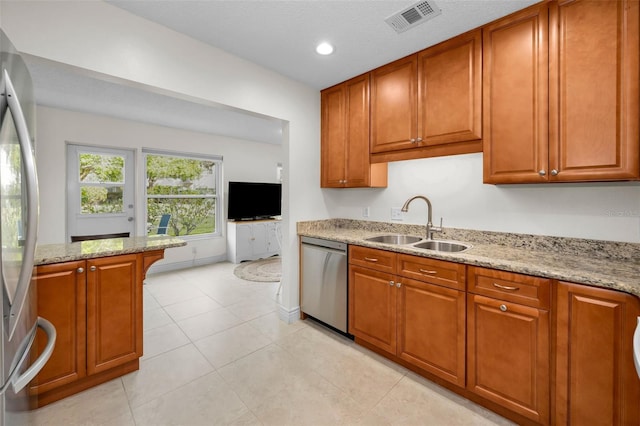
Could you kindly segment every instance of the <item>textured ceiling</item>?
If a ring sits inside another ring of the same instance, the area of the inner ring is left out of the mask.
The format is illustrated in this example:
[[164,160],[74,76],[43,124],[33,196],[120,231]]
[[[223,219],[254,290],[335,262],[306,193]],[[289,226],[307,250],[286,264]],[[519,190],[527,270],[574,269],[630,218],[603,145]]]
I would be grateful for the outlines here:
[[[106,0],[110,4],[226,51],[318,89],[325,88],[479,26],[532,4],[539,0],[433,0],[443,13],[399,35],[383,21],[389,16],[416,2],[401,0],[303,0],[287,1],[265,0]],[[161,125],[268,143],[281,143],[281,121],[242,112],[203,100],[190,98],[88,73],[38,58],[27,58],[33,74],[38,104],[107,115]],[[335,44],[336,50],[332,56],[318,56],[313,49],[320,40]]]
[[[443,13],[399,35],[384,22],[385,18],[415,3],[415,1],[397,0],[308,0],[286,1],[262,0],[255,1],[237,0],[230,1],[216,0],[185,1],[173,0],[106,0],[111,4],[273,70],[318,89],[325,88],[479,26],[532,4],[539,0],[433,0]],[[321,41],[330,41],[336,48],[334,55],[324,57],[315,53],[315,45]]]

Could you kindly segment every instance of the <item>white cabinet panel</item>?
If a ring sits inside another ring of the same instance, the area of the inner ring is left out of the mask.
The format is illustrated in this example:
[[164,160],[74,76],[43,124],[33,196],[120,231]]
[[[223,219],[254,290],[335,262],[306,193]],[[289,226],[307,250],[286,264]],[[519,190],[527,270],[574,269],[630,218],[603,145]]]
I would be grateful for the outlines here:
[[280,254],[280,230],[281,222],[278,220],[261,220],[257,221],[228,222],[227,227],[227,257],[230,262],[237,263],[247,260],[252,260],[269,257]]

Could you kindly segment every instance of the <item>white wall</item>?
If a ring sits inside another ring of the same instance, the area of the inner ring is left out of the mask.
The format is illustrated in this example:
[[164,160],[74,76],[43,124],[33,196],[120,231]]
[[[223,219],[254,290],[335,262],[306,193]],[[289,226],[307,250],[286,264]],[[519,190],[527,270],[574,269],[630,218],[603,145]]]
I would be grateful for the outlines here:
[[[560,184],[502,185],[486,185],[482,183],[482,154],[472,154],[389,163],[389,186],[384,189],[323,190],[325,200],[331,216],[362,219],[362,207],[371,207],[369,220],[391,221],[391,207],[401,207],[406,200],[414,195],[423,195],[429,198],[433,206],[433,222],[437,225],[442,216],[446,227],[451,227],[484,230],[632,242],[640,243],[640,182]],[[426,204],[419,199],[410,204],[409,212],[405,213],[403,223],[426,224]]]
[[[39,242],[43,244],[64,242],[65,238],[64,218],[66,214],[66,144],[70,143],[132,149],[136,151],[136,200],[142,201],[144,194],[144,162],[141,148],[151,148],[223,156],[224,197],[229,180],[276,182],[276,165],[283,161],[282,146],[241,140],[225,137],[187,131],[96,115],[38,106],[37,117],[38,143],[36,153],[40,187],[40,223]],[[183,265],[203,263],[212,259],[218,260],[226,258],[226,221],[222,225],[223,236],[212,239],[191,239],[186,247],[166,250],[165,259],[155,265],[179,262]],[[139,201],[136,205],[136,218],[145,218],[144,203]],[[144,235],[146,219],[136,221],[137,235]]]

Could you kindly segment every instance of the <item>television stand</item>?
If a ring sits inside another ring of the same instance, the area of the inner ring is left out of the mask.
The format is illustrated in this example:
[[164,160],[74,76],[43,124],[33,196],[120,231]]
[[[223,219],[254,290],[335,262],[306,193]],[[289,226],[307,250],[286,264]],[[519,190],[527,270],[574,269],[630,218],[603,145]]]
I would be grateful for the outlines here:
[[243,261],[270,257],[281,254],[281,249],[280,245],[281,237],[281,219],[266,219],[264,220],[236,221],[227,221],[227,259],[233,263],[239,263]]

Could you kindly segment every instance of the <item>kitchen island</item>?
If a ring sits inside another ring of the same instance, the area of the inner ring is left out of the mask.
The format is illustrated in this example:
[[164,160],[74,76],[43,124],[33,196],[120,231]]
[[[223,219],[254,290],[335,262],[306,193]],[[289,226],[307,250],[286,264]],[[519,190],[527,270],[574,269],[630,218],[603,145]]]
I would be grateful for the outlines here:
[[[40,245],[36,250],[33,280],[37,288],[37,302],[39,315],[47,319],[56,327],[57,335],[56,345],[50,360],[31,383],[29,389],[32,407],[39,407],[139,369],[139,359],[143,354],[143,284],[147,270],[155,262],[163,258],[165,249],[187,245],[182,239],[168,237],[134,237],[85,241],[66,244]],[[42,351],[46,340],[38,336],[38,352]]]

